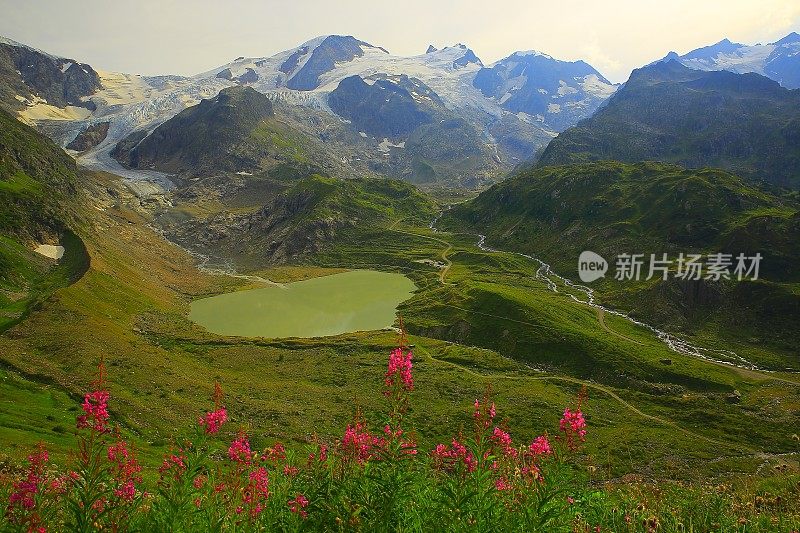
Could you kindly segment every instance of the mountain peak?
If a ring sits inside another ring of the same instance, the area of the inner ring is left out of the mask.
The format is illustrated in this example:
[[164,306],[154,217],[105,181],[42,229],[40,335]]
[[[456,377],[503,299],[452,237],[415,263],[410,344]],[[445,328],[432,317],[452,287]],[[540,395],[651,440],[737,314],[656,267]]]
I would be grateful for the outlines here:
[[[307,42],[298,50],[299,55],[292,57],[290,62],[281,66],[283,72],[294,72],[295,68],[299,68],[286,83],[287,88],[297,90],[313,90],[319,86],[319,79],[321,75],[334,69],[337,63],[346,63],[364,55],[366,49],[380,50],[387,54],[386,50],[357,39],[352,36],[329,35],[318,37]],[[310,54],[300,68],[299,63],[300,57]]]
[[427,47],[426,54],[428,54],[438,51],[436,50],[438,49],[431,44]]
[[776,45],[791,44],[796,43],[800,43],[800,34],[797,32],[791,32],[780,40],[770,44]]
[[513,52],[512,56],[524,57],[525,56],[535,56],[542,57],[546,59],[553,59],[553,57],[543,52],[537,50],[531,49],[532,50],[519,51]]

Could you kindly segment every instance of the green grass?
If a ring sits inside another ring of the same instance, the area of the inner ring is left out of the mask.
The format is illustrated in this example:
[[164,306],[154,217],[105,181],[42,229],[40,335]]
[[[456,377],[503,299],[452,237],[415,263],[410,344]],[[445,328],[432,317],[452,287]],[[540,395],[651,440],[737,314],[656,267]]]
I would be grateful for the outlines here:
[[[375,226],[357,234],[344,234],[334,247],[281,275],[294,279],[325,272],[319,268],[358,267],[405,273],[420,289],[400,310],[414,335],[416,391],[409,415],[425,448],[451,435],[456,427],[470,425],[469,405],[491,384],[502,413],[521,440],[532,438],[538,429],[556,424],[560,410],[583,384],[588,386],[590,398],[585,410],[594,436],[586,452],[606,480],[633,473],[671,479],[726,478],[733,472],[755,472],[762,464],[796,460],[772,455],[795,450],[789,429],[798,425],[799,386],[757,373],[745,373],[670,352],[650,332],[608,315],[605,324],[624,339],[604,329],[593,311],[549,290],[534,278],[536,264],[516,255],[481,252],[472,236],[436,234],[413,225]],[[188,427],[208,405],[214,380],[222,382],[233,422],[224,438],[229,439],[239,426],[254,427],[253,444],[260,447],[278,438],[294,445],[308,441],[314,435],[337,436],[357,405],[373,423],[379,421],[384,399],[373,391],[380,389],[387,353],[396,341],[392,333],[374,332],[304,340],[242,339],[215,336],[192,324],[187,317],[191,300],[238,288],[250,282],[200,273],[191,266],[191,259],[147,228],[144,220],[119,207],[95,215],[97,223],[81,233],[92,260],[90,270],[76,283],[59,289],[34,313],[0,337],[0,352],[9,365],[53,384],[74,397],[89,388],[97,361],[105,357],[115,408],[114,414],[143,450],[161,450],[178,427]],[[449,242],[453,247],[446,255],[453,264],[440,283],[440,270],[414,261],[421,259],[440,259]],[[739,391],[739,404],[727,401],[734,390]]]
[[40,195],[43,189],[41,184],[21,171],[16,173],[7,180],[0,180],[0,192],[14,195],[31,194]]
[[0,446],[5,454],[18,458],[27,455],[38,442],[48,443],[56,453],[62,452],[57,459],[63,462],[66,458],[64,451],[74,446],[74,428],[78,405],[75,399],[67,394],[59,387],[29,380],[16,373],[0,368]]

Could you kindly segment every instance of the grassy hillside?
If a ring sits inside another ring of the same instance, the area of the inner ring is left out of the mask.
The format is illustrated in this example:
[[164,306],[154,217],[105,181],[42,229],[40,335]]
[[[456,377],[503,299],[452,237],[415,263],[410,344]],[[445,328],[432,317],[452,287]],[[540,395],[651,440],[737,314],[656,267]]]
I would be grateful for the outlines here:
[[40,233],[58,231],[70,216],[69,205],[77,193],[78,178],[76,164],[62,149],[30,127],[20,122],[0,108],[0,206],[0,233],[33,237]]
[[[75,207],[78,201],[79,178],[75,163],[65,152],[48,139],[0,109],[0,331],[21,320],[55,290],[79,278],[86,269],[88,260],[82,242],[69,228],[78,223]],[[33,252],[34,244],[43,242],[62,244],[65,248],[65,256],[58,264]]]
[[610,160],[631,162],[654,160],[676,163],[690,168],[713,167],[726,169],[747,178],[795,188],[800,187],[800,91],[785,89],[775,82],[756,74],[738,74],[722,71],[709,72],[692,70],[673,60],[635,70],[629,79],[595,115],[560,134],[546,148],[539,161],[540,166]]
[[[718,170],[687,170],[666,164],[601,162],[592,164],[540,168],[519,174],[446,213],[441,224],[452,230],[484,233],[492,246],[533,254],[552,264],[556,271],[576,279],[578,255],[584,250],[593,250],[611,262],[611,273],[595,284],[603,300],[646,320],[653,320],[674,330],[729,338],[733,344],[765,348],[759,359],[771,364],[797,366],[795,347],[795,324],[800,314],[800,301],[797,296],[800,224],[797,202],[793,198],[775,196],[756,189],[735,176]],[[763,254],[759,282],[654,280],[637,282],[613,280],[614,257],[621,253],[668,254],[672,259],[681,253],[715,252]]]
[[247,179],[237,191],[224,195],[209,213],[198,214],[167,231],[170,236],[187,247],[218,258],[225,258],[250,269],[290,261],[308,262],[310,256],[331,247],[336,241],[357,240],[397,219],[406,219],[420,223],[432,219],[437,210],[432,200],[407,183],[396,180],[369,178],[343,180],[316,175],[305,176],[288,167],[282,167],[288,172],[282,173],[273,172]]
[[[589,452],[610,478],[632,471],[692,478],[701,465],[708,476],[734,468],[752,471],[765,460],[762,455],[791,450],[791,436],[785,429],[797,424],[792,410],[800,393],[795,386],[759,373],[744,374],[671,352],[648,331],[611,316],[602,324],[593,311],[549,290],[534,278],[536,265],[519,257],[478,251],[472,238],[430,234],[424,227],[386,222],[352,239],[344,239],[314,260],[318,266],[260,270],[258,275],[283,281],[325,273],[319,268],[373,268],[406,273],[421,290],[401,309],[415,336],[417,393],[409,418],[425,445],[448,436],[454,426],[469,423],[468,406],[492,383],[498,404],[508,406],[504,413],[523,439],[534,438],[533,428],[557,423],[558,410],[585,383],[592,398],[586,413],[598,428]],[[316,339],[247,339],[212,336],[187,321],[189,303],[193,298],[260,284],[256,281],[213,276],[197,271],[191,258],[147,227],[147,220],[127,207],[137,203],[121,189],[114,197],[105,192],[118,186],[103,176],[91,176],[93,223],[82,235],[91,258],[91,268],[78,282],[57,291],[36,312],[0,336],[0,353],[14,371],[74,395],[88,387],[101,356],[105,359],[115,401],[114,416],[136,440],[145,459],[160,455],[176,427],[188,426],[207,403],[214,379],[223,383],[235,426],[248,419],[261,428],[252,438],[255,446],[263,446],[277,439],[300,444],[314,435],[335,435],[357,404],[369,420],[379,420],[383,399],[371,391],[381,383],[386,352],[396,340],[393,333],[371,332]],[[453,263],[446,272],[417,260],[448,260]],[[46,419],[39,422],[45,435],[56,425]],[[740,404],[728,403],[725,397],[739,390]],[[8,449],[18,456],[26,452],[11,440]]]
[[221,172],[254,171],[273,166],[280,162],[288,162],[312,164],[320,168],[334,166],[330,156],[321,149],[318,141],[309,137],[275,114],[270,99],[250,87],[238,86],[223,90],[216,96],[184,110],[159,126],[151,134],[145,131],[135,132],[118,144],[111,154],[122,163],[133,168],[155,169],[171,173],[195,175],[213,175]]

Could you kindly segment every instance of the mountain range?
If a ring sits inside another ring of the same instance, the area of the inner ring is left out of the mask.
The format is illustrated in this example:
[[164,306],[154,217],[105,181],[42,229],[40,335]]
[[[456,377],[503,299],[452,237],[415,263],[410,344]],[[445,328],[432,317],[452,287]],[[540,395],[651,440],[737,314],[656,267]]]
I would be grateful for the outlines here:
[[746,45],[732,42],[726,38],[715,44],[696,49],[683,55],[671,52],[661,61],[675,59],[690,68],[700,70],[724,70],[737,73],[755,73],[771,78],[787,88],[792,89],[800,88],[800,34],[793,32],[775,42],[767,44]]
[[[42,130],[63,146],[80,153],[79,160],[88,167],[113,169],[110,153],[125,154],[126,146],[152,135],[160,125],[190,107],[216,97],[222,89],[239,86],[250,87],[284,109],[306,141],[331,146],[338,170],[357,176],[384,175],[422,184],[475,187],[493,182],[546,147],[553,137],[595,114],[619,88],[585,61],[562,61],[537,51],[517,51],[488,66],[463,43],[438,49],[431,44],[423,55],[403,57],[351,36],[326,35],[269,57],[241,58],[194,76],[145,76],[104,71],[73,59],[58,56],[0,37],[0,104]],[[723,70],[767,76],[789,89],[797,87],[800,76],[800,36],[793,32],[775,43],[747,46],[726,40],[679,56],[672,51],[661,62],[676,61],[694,70]],[[234,168],[229,161],[220,167],[184,165],[179,169],[161,165],[160,170],[189,172],[247,171],[253,165]],[[155,169],[160,165],[135,162],[124,156],[119,160],[124,165]],[[780,175],[775,181],[786,185],[792,178]],[[626,86],[637,81],[636,72]]]
[[[214,97],[226,87],[247,86],[293,108],[302,108],[303,127],[325,142],[325,133],[313,129],[320,122],[338,121],[337,141],[349,136],[344,146],[356,154],[346,165],[355,175],[383,174],[422,183],[456,180],[450,167],[474,176],[472,184],[495,180],[514,166],[528,159],[561,130],[590,115],[617,88],[585,62],[564,62],[537,52],[519,52],[486,67],[472,50],[461,44],[440,49],[431,46],[426,53],[410,57],[397,56],[351,36],[322,36],[270,57],[240,58],[195,76],[146,76],[107,72],[6,39],[0,41],[0,102],[30,123],[34,123],[60,143],[81,151],[84,165],[99,167],[108,164],[108,153],[132,134],[143,136],[188,107]],[[29,62],[48,75],[34,78],[22,65]],[[381,95],[384,90],[390,97],[387,103]]]
[[797,189],[800,185],[800,90],[790,90],[763,76],[754,73],[738,74],[725,71],[703,71],[690,69],[675,59],[635,70],[627,82],[598,112],[557,136],[545,149],[538,163],[542,166],[601,160],[635,161],[654,160],[676,163],[689,168],[712,167],[727,169],[748,178]]

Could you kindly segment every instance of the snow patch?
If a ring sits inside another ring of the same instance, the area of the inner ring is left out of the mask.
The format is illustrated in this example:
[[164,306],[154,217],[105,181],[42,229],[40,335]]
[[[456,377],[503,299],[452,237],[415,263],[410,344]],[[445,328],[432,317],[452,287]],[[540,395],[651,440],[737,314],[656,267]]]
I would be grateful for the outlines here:
[[65,250],[64,246],[43,244],[40,244],[33,250],[37,253],[44,256],[52,259],[59,260],[63,257]]
[[604,99],[610,97],[617,89],[617,85],[609,84],[603,81],[595,74],[589,74],[583,78],[580,84],[583,91],[596,97],[602,98]]
[[551,113],[556,114],[561,112],[561,106],[558,104],[554,103],[550,103],[549,105],[548,103],[548,113]]
[[557,91],[558,96],[565,96],[571,94],[578,94],[578,90],[575,88],[570,86],[563,80],[559,80],[559,87]]
[[390,152],[391,148],[396,148],[405,149],[405,140],[397,144],[392,143],[388,138],[384,138],[378,146],[378,150],[386,154]]
[[539,51],[535,50],[528,50],[526,51],[519,51],[514,53],[514,55],[521,56],[536,56],[543,57],[547,59],[553,59],[553,57],[549,55]]

